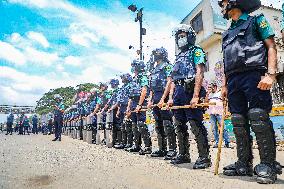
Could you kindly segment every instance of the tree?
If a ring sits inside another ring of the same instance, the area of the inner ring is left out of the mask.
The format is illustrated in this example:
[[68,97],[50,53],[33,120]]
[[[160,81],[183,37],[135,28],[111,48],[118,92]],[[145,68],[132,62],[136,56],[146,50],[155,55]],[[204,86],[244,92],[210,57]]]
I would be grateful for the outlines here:
[[80,84],[76,86],[76,88],[69,86],[71,87],[63,87],[55,89],[50,89],[49,92],[45,93],[42,98],[38,101],[35,109],[37,114],[42,115],[42,114],[46,114],[53,111],[53,106],[55,103],[54,95],[57,94],[61,95],[62,98],[63,96],[63,102],[65,106],[65,108],[70,107],[74,102],[74,101],[73,97],[81,91],[88,92],[93,88],[95,87],[98,88],[98,85],[90,83],[86,83],[84,84]]

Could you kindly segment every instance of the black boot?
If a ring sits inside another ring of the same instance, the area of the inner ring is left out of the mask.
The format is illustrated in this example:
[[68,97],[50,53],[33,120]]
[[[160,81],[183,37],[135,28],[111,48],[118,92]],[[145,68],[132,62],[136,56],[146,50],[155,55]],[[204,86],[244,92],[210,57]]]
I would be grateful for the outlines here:
[[163,122],[165,133],[167,137],[168,141],[169,150],[165,156],[164,160],[170,160],[176,156],[177,155],[176,148],[177,147],[176,142],[176,136],[173,124],[172,123],[170,120],[164,120]]
[[167,153],[167,151],[161,150],[157,150],[151,153],[151,157],[164,157]]
[[158,146],[158,150],[157,150],[153,152],[152,151],[151,157],[164,157],[166,155],[167,151],[166,152],[167,144],[164,131],[163,126],[162,124],[157,124],[155,129],[157,134]]
[[203,169],[207,168],[211,166],[211,162],[209,154],[209,147],[207,135],[207,131],[203,123],[200,123],[194,120],[191,120],[187,123],[189,127],[190,126],[192,132],[195,136],[195,140],[196,140],[199,157],[193,166],[193,169]]
[[171,162],[172,164],[176,164],[191,163],[190,155],[189,154],[187,149],[186,151],[186,145],[187,147],[189,146],[189,141],[186,143],[188,143],[188,144],[184,144],[187,142],[184,140],[185,135],[186,134],[181,131],[179,132],[177,132],[178,143],[179,153],[175,158],[172,158]]
[[152,145],[150,134],[147,126],[144,122],[138,122],[138,124],[139,132],[141,133],[141,137],[143,140],[145,147],[145,149],[147,149],[146,151],[148,152]]
[[253,158],[252,153],[252,138],[250,135],[250,131],[247,119],[243,116],[239,114],[232,114],[232,123],[234,127],[234,132],[236,139],[237,149],[237,153],[238,161],[235,163],[227,166],[223,168],[223,174],[227,176],[252,176],[253,174],[252,161]]
[[139,155],[144,155],[153,153],[152,152],[152,148],[150,147],[145,147],[145,148],[140,150],[139,153]]
[[257,176],[257,182],[261,184],[274,184],[277,179],[277,174],[282,173],[282,169],[280,172],[278,167],[279,167],[276,162],[276,146],[275,133],[273,127],[273,125],[269,118],[269,115],[265,110],[261,109],[251,109],[248,114],[249,118],[250,122],[251,120],[252,129],[255,133],[260,157],[260,164],[256,165],[254,169],[254,171]]
[[141,150],[140,146],[133,145],[132,147],[126,149],[126,151],[131,152],[139,152]]

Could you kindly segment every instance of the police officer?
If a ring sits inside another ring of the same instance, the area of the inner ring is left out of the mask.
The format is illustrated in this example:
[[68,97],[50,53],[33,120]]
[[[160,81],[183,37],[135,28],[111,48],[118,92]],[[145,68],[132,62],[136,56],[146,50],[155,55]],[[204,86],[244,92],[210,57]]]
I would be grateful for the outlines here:
[[111,79],[110,83],[109,81],[112,90],[111,95],[112,93],[111,97],[106,104],[102,111],[103,112],[107,111],[107,114],[112,114],[114,115],[108,117],[113,117],[113,120],[108,120],[111,121],[113,122],[111,123],[107,123],[111,125],[108,126],[109,130],[111,127],[112,131],[112,146],[114,146],[116,144],[120,144],[122,143],[122,139],[121,126],[117,117],[116,116],[118,108],[117,98],[119,90],[119,80],[117,79]]
[[53,117],[51,111],[50,114],[49,112],[47,116],[48,120],[47,122],[49,123],[47,123],[48,135],[51,135],[52,133],[53,123],[54,125],[53,121]]
[[83,122],[83,117],[85,116],[86,112],[86,108],[85,93],[82,91],[78,94],[79,98],[77,102],[77,107],[79,115],[78,118],[80,122],[79,123],[80,139],[81,140],[83,140],[83,131],[84,127]]
[[211,162],[209,154],[209,148],[207,135],[207,131],[202,122],[203,120],[203,113],[202,109],[196,108],[196,104],[199,102],[200,98],[205,97],[206,93],[204,88],[202,86],[204,75],[205,61],[205,54],[202,48],[198,46],[195,46],[196,35],[191,26],[182,24],[173,32],[176,40],[176,44],[180,52],[177,56],[175,62],[172,72],[172,77],[173,81],[170,92],[168,104],[171,106],[172,104],[181,106],[190,104],[193,108],[189,109],[184,109],[174,110],[174,123],[178,140],[179,153],[176,158],[172,159],[171,163],[176,164],[191,162],[189,151],[189,139],[188,126],[195,136],[199,156],[193,167],[195,169],[203,169],[211,166]]
[[28,136],[29,134],[30,124],[29,120],[27,116],[24,116],[23,123],[24,132],[22,133],[25,135],[27,131]]
[[[146,120],[146,112],[144,112],[140,111],[143,105],[147,104],[146,103],[145,99],[147,94],[148,84],[148,80],[147,76],[145,72],[145,65],[143,61],[138,60],[134,60],[131,65],[132,69],[134,73],[134,77],[130,87],[129,94],[129,101],[127,109],[127,112],[134,111],[131,116],[132,124],[132,128],[134,136],[134,145],[127,151],[131,152],[135,152],[139,151],[139,155],[150,154],[152,151],[152,147],[151,149],[152,144],[149,131],[147,125],[145,124]],[[142,150],[141,145],[140,138],[142,137],[144,142],[145,148],[143,149]]]
[[38,118],[36,114],[34,114],[33,118],[32,116],[32,120],[33,130],[32,128],[33,134],[38,134]]
[[24,112],[25,114],[24,110],[22,110],[19,120],[19,131],[18,135],[23,135],[23,131],[24,127],[23,129],[23,123],[25,115]]
[[[148,103],[148,108],[150,108],[154,105],[153,109],[153,113],[155,120],[155,130],[157,134],[158,144],[158,150],[151,153],[151,157],[162,157],[166,156],[166,159],[170,159],[176,156],[176,136],[173,125],[172,120],[172,113],[168,110],[161,110],[164,103],[168,98],[169,90],[168,90],[172,80],[170,76],[172,68],[172,65],[169,63],[167,50],[163,47],[155,49],[152,53],[154,58],[153,64],[157,64],[150,67],[154,68],[150,70],[151,74],[150,75],[150,95]],[[169,148],[169,152],[167,152],[167,138],[168,140]]]
[[101,124],[99,125],[97,125],[97,129],[100,130],[105,130],[105,120],[106,116],[104,111],[102,111],[105,105],[106,105],[108,101],[111,97],[111,95],[110,91],[106,90],[108,89],[108,85],[106,83],[102,83],[102,81],[99,85],[100,90],[97,98],[96,107],[94,110],[93,114],[95,115],[99,114],[101,115],[96,118],[99,119],[99,117],[101,117],[100,120],[97,120],[97,124]]
[[281,167],[276,160],[276,145],[275,134],[272,123],[269,117],[269,113],[272,108],[272,98],[270,92],[271,87],[276,78],[277,60],[277,55],[276,46],[274,40],[275,33],[266,19],[263,14],[252,16],[248,15],[262,5],[259,0],[245,0],[241,1],[231,0],[218,1],[225,19],[232,19],[230,28],[223,33],[223,46],[225,79],[222,91],[223,97],[228,96],[229,107],[232,114],[232,122],[236,139],[238,161],[231,165],[224,167],[224,174],[230,176],[243,176],[247,175],[252,176],[253,172],[252,168],[253,164],[252,145],[252,138],[250,135],[250,126],[256,137],[260,158],[260,164],[256,165],[254,169],[258,183],[274,183],[277,178],[277,174],[281,174]]
[[92,139],[94,143],[95,141],[95,140],[97,132],[97,119],[96,115],[93,114],[94,111],[96,107],[98,94],[97,89],[98,88],[94,88],[90,90],[91,94],[91,98],[90,96],[91,101],[89,106],[90,110],[88,111],[90,111],[90,115],[92,115]]
[[126,116],[126,111],[128,103],[128,99],[129,94],[130,84],[132,82],[132,78],[130,74],[128,73],[125,74],[123,74],[120,76],[123,84],[118,93],[117,99],[118,105],[118,110],[116,116],[119,120],[119,124],[121,125],[122,139],[122,143],[114,146],[114,148],[119,149],[123,149],[123,148],[127,149],[133,146],[133,138],[132,125],[129,114],[127,115]]
[[12,126],[13,126],[14,119],[14,115],[11,111],[10,113],[7,117],[7,124],[6,122],[7,126],[7,131],[6,135],[8,135],[8,134],[12,135],[13,130]]
[[56,99],[56,104],[54,106],[54,120],[55,134],[55,138],[51,141],[55,141],[57,140],[61,141],[61,136],[63,121],[64,105],[62,101],[63,99],[59,94],[55,94],[57,95],[54,95],[55,101]]

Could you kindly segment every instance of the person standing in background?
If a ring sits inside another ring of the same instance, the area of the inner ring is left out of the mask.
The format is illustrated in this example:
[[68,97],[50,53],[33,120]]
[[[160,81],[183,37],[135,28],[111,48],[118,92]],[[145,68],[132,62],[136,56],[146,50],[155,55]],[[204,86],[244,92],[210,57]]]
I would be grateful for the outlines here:
[[[223,111],[223,104],[222,100],[221,91],[217,86],[216,83],[211,83],[211,84],[208,88],[208,89],[205,100],[206,103],[216,103],[216,105],[209,106],[208,111],[209,116],[210,114],[210,122],[212,126],[213,130],[214,137],[215,143],[213,147],[213,148],[217,148],[218,147],[219,137],[219,127],[221,124]],[[228,132],[224,127],[223,136],[225,143],[225,147],[227,148],[231,147],[229,145],[230,142]]]
[[11,135],[12,135],[13,129],[12,129],[14,118],[14,116],[12,112],[8,115],[7,120],[7,131],[6,135],[10,134]]

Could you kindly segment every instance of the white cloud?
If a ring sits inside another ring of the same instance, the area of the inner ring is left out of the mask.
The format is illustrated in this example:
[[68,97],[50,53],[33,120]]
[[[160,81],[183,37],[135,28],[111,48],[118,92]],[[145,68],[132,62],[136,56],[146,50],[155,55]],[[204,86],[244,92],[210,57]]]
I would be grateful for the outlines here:
[[64,60],[65,64],[75,66],[80,66],[82,63],[80,57],[70,56],[66,56]]
[[[51,65],[55,63],[61,63],[56,66],[56,71],[62,73],[49,73],[38,78],[34,78],[35,76],[24,75],[25,82],[12,80],[11,84],[19,88],[25,88],[26,85],[30,85],[31,90],[38,91],[42,94],[52,88],[63,86],[75,85],[80,83],[91,82],[96,83],[100,81],[104,81],[113,77],[120,72],[126,72],[130,70],[130,62],[131,52],[128,48],[129,45],[133,45],[137,49],[139,45],[139,25],[133,21],[134,17],[128,10],[119,3],[114,3],[110,9],[113,10],[111,15],[93,10],[92,11],[85,9],[76,7],[67,1],[57,0],[10,0],[10,2],[19,3],[34,8],[40,9],[39,12],[44,12],[44,16],[48,18],[49,10],[53,14],[49,16],[54,18],[55,14],[60,16],[69,15],[70,26],[61,31],[69,38],[71,43],[75,45],[84,47],[83,52],[81,56],[70,54],[64,58],[55,53],[45,52],[40,51],[34,48],[34,46],[27,43],[21,47],[27,56],[29,61],[33,56],[33,63],[37,62],[44,66]],[[174,43],[171,37],[171,27],[177,23],[177,20],[164,14],[158,14],[152,13],[151,18],[155,17],[161,19],[158,24],[154,20],[152,24],[149,20],[145,26],[147,29],[147,35],[143,36],[144,40],[144,53],[151,52],[153,48],[163,46],[168,49],[172,57],[174,53]],[[64,71],[64,65],[71,65],[82,69],[81,74],[77,74],[73,75]],[[24,37],[17,34],[10,37],[19,42]],[[103,47],[97,48],[99,42],[103,44]],[[36,40],[38,42],[45,47],[43,42]],[[16,47],[17,44],[10,42]],[[35,39],[30,37],[28,40]],[[11,90],[20,90],[12,88]],[[26,91],[27,94],[32,91]],[[40,98],[39,94],[36,99]],[[44,88],[40,88],[44,84]],[[107,48],[111,49],[108,52]],[[43,60],[45,58],[48,60]]]
[[28,38],[37,42],[43,46],[44,48],[48,48],[49,47],[49,43],[44,35],[41,33],[31,31],[29,32],[28,32],[27,36]]
[[3,42],[0,39],[0,59],[4,59],[5,60],[13,63],[17,65],[24,65],[26,62],[27,61],[25,56],[21,51],[17,49],[9,43]]
[[55,53],[49,53],[37,50],[33,48],[29,47],[28,46],[25,50],[24,48],[25,53],[29,60],[30,61],[33,63],[37,63],[42,65],[45,66],[50,66],[60,60],[57,54]]

